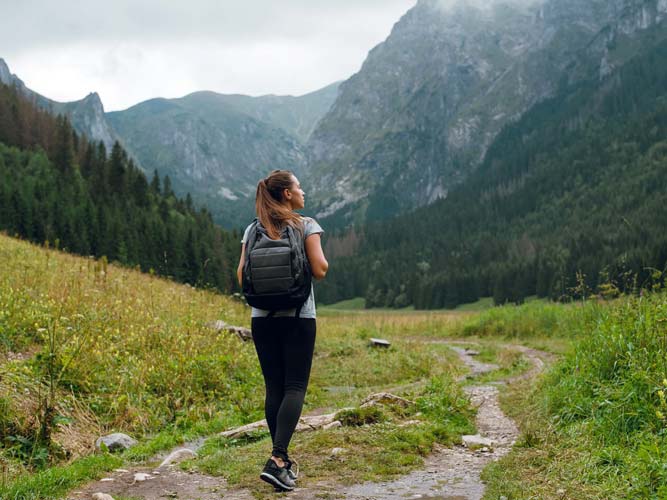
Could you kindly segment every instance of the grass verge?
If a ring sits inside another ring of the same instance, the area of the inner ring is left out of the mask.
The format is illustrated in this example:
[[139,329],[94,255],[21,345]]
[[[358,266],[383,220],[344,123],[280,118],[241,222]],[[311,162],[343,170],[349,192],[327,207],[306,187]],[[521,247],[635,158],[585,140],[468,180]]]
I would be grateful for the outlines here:
[[484,479],[489,482],[485,498],[532,499],[625,499],[629,498],[662,500],[667,498],[667,367],[667,294],[657,293],[641,297],[626,298],[612,305],[589,304],[569,313],[579,317],[578,321],[548,319],[546,323],[575,326],[568,334],[576,338],[575,347],[535,385],[516,385],[503,395],[502,403],[506,411],[519,421],[522,435],[514,450],[506,457],[486,469]]

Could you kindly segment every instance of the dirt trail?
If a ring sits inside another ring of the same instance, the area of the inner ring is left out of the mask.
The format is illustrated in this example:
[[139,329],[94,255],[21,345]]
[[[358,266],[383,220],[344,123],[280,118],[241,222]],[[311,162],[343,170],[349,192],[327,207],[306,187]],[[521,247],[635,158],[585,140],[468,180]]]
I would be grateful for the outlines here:
[[[467,386],[465,389],[477,410],[476,425],[480,435],[473,438],[481,439],[481,443],[468,447],[461,445],[450,448],[440,447],[426,459],[423,468],[392,481],[360,484],[345,488],[337,488],[330,484],[320,484],[298,489],[286,495],[291,500],[310,500],[326,498],[342,498],[356,500],[420,499],[459,500],[478,500],[482,498],[485,487],[480,478],[481,471],[489,462],[497,460],[509,452],[519,432],[514,422],[502,413],[498,400],[498,384],[509,383],[532,377],[544,368],[544,362],[553,359],[550,354],[521,346],[505,346],[521,351],[531,363],[531,369],[519,376],[488,384]],[[70,494],[69,498],[78,500],[89,499],[96,491],[118,496],[141,498],[148,500],[163,500],[167,498],[212,500],[221,498],[239,500],[248,500],[253,498],[249,492],[228,489],[225,479],[181,471],[177,466],[158,468],[142,467],[116,471],[107,475],[107,481],[98,481]],[[475,358],[476,352],[466,347],[459,347],[466,342],[441,342],[448,344],[469,368],[468,378],[495,370],[499,366],[479,362]],[[145,481],[135,481],[136,473],[148,473],[151,478]]]
[[[414,499],[465,500],[478,500],[482,498],[485,487],[480,477],[482,470],[489,462],[497,460],[509,452],[517,437],[519,432],[514,422],[505,415],[500,408],[498,400],[498,389],[496,384],[473,385],[465,388],[466,392],[470,395],[472,403],[478,409],[476,424],[480,437],[490,441],[490,446],[481,445],[469,448],[461,445],[450,448],[441,448],[427,458],[423,468],[393,481],[355,485],[340,492],[343,498],[355,500],[378,500],[404,498]],[[544,368],[544,359],[551,358],[549,354],[520,346],[509,346],[522,352],[532,364],[532,368],[520,376],[499,383],[513,382],[521,378],[531,377]],[[462,360],[470,369],[470,377],[498,369],[496,365],[481,363],[474,358],[475,352],[467,348],[452,346]],[[289,495],[293,498],[310,498],[310,496]]]

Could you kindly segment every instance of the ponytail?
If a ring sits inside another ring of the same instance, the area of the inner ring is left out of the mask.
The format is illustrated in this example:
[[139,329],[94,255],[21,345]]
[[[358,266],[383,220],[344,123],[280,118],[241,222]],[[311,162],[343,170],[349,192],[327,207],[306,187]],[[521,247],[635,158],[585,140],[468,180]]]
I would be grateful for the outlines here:
[[288,224],[298,230],[303,231],[303,224],[300,216],[289,208],[284,202],[283,194],[285,189],[291,189],[294,182],[294,178],[292,172],[285,170],[273,170],[267,178],[260,180],[257,186],[255,207],[259,221],[266,230],[270,238],[274,239],[278,239],[283,228]]

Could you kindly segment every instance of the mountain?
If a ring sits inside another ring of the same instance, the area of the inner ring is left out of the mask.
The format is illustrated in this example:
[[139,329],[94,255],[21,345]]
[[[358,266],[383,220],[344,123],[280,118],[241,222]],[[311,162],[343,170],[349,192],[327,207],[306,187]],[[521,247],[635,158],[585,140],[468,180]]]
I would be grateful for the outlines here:
[[107,118],[122,139],[124,146],[137,158],[145,172],[158,171],[161,176],[168,175],[178,193],[191,192],[197,204],[206,204],[218,223],[228,227],[235,227],[252,217],[254,197],[257,181],[274,168],[289,169],[300,175],[305,171],[307,155],[303,144],[319,119],[328,110],[336,95],[337,83],[318,91],[298,97],[273,95],[258,97],[219,94],[212,92],[197,92],[178,99],[155,99],[144,102],[123,111],[108,113]]
[[335,83],[314,92],[297,97],[270,95],[257,97],[218,94],[213,92],[197,92],[179,99],[153,99],[136,105],[124,111],[105,113],[101,99],[96,92],[79,101],[64,103],[51,100],[29,89],[20,78],[12,74],[4,60],[0,59],[0,82],[16,87],[27,98],[46,111],[67,116],[78,133],[104,143],[109,153],[115,141],[121,142],[144,173],[151,176],[156,170],[160,177],[168,176],[176,193],[183,195],[190,192],[196,206],[207,206],[216,221],[227,227],[237,227],[252,217],[254,196],[257,181],[273,168],[289,168],[300,175],[304,172],[307,159],[305,144],[320,119],[329,109],[337,95],[339,83]]
[[118,138],[106,119],[102,102],[98,94],[93,92],[81,100],[63,103],[52,100],[28,88],[20,78],[10,72],[9,68],[4,60],[0,57],[0,83],[11,86],[16,86],[24,96],[43,109],[55,115],[62,114],[67,116],[78,133],[86,135],[90,139],[104,142],[107,151],[111,151],[113,144]]
[[[635,11],[629,9],[601,32],[604,64],[591,55],[601,52],[590,43],[577,58],[577,63],[566,68],[555,95],[537,103],[516,120],[506,125],[487,149],[484,160],[464,181],[452,188],[447,198],[387,221],[381,221],[331,237],[326,250],[335,272],[317,289],[320,299],[329,302],[364,294],[368,305],[402,307],[411,303],[418,308],[452,307],[492,294],[496,303],[519,302],[532,295],[554,299],[585,298],[591,293],[608,294],[662,286],[667,280],[667,71],[667,25],[646,2]],[[571,78],[575,71],[588,77]]]
[[333,226],[382,219],[446,197],[452,188],[465,180],[481,163],[491,143],[506,125],[515,121],[537,103],[556,94],[561,87],[594,76],[602,77],[640,48],[624,42],[627,53],[610,56],[611,46],[662,21],[667,7],[665,0],[518,0],[496,1],[421,0],[396,23],[388,39],[370,52],[360,71],[340,86],[338,98],[312,134],[309,143],[312,164],[306,180],[313,184],[317,215]]
[[269,95],[254,97],[243,95],[228,95],[205,92],[194,93],[190,96],[205,106],[208,100],[224,102],[240,112],[254,118],[259,121],[270,124],[287,132],[298,139],[301,143],[306,143],[319,121],[328,111],[336,98],[340,82],[336,82],[316,91],[300,96],[287,96]]

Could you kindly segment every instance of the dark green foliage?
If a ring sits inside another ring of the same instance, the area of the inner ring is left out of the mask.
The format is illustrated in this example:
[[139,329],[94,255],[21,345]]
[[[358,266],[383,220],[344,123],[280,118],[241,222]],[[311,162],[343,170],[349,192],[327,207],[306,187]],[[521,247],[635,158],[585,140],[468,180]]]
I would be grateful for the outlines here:
[[150,186],[144,174],[137,168],[119,143],[114,144],[109,158],[102,143],[89,143],[85,137],[77,136],[66,118],[49,116],[23,98],[15,88],[0,85],[0,230],[40,243],[59,241],[59,248],[83,255],[103,256],[129,266],[138,266],[144,271],[153,270],[159,274],[195,285],[211,286],[227,292],[236,288],[233,261],[238,258],[238,238],[214,225],[207,210],[196,210],[190,199],[184,201],[175,197],[168,179],[164,179],[164,188],[160,189],[160,179],[155,175]]
[[[662,280],[667,262],[667,67],[667,43],[663,42],[627,63],[601,82],[597,79],[562,88],[557,96],[534,106],[523,118],[505,128],[490,147],[482,165],[465,183],[451,191],[447,199],[388,222],[376,222],[354,230],[364,235],[356,246],[334,253],[331,268],[345,272],[333,273],[318,287],[318,298],[326,303],[356,296],[365,296],[369,307],[396,307],[409,302],[417,308],[443,308],[477,300],[481,296],[493,296],[496,304],[520,303],[531,294],[561,300],[601,291],[600,284],[628,293]],[[341,232],[328,237],[332,250],[348,239],[348,233]]]

